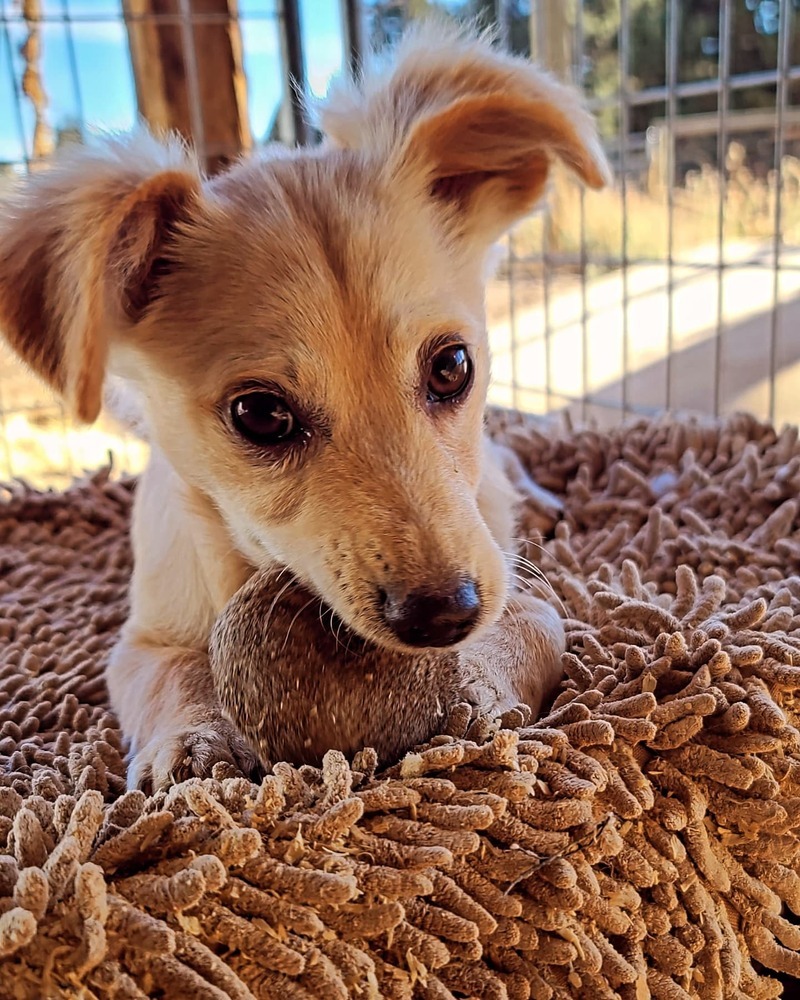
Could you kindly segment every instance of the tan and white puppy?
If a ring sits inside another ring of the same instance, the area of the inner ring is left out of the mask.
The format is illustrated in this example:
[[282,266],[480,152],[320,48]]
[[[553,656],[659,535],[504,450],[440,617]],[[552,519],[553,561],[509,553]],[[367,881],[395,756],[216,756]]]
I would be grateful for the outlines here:
[[153,456],[137,490],[133,533],[135,560],[130,616],[107,670],[111,700],[130,743],[130,785],[161,786],[180,774],[205,774],[217,759],[250,767],[251,756],[216,704],[207,658],[208,635],[219,610],[254,570],[284,565],[359,635],[396,650],[481,644],[523,612],[540,622],[543,646],[531,660],[543,690],[554,682],[562,640],[556,612],[531,597],[521,597],[507,616],[515,496],[481,430],[490,369],[483,303],[488,251],[497,238],[541,199],[553,161],[561,160],[592,188],[604,185],[608,171],[593,122],[577,94],[528,64],[496,51],[487,40],[428,23],[406,36],[389,64],[357,84],[335,83],[319,115],[325,141],[312,149],[268,148],[209,181],[182,145],[141,134],[73,152],[27,180],[19,193],[0,206],[0,326],[13,349],[87,422],[99,416],[107,374],[122,377],[140,398]]

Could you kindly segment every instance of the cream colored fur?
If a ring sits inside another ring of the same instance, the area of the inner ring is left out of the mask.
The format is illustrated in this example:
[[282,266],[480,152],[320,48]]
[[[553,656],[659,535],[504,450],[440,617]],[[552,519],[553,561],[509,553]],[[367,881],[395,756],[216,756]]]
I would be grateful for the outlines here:
[[[489,363],[483,304],[487,256],[495,239],[541,199],[553,159],[560,159],[590,186],[602,186],[608,173],[591,118],[575,94],[528,64],[495,51],[487,42],[431,24],[410,33],[389,65],[357,85],[335,85],[319,116],[328,139],[318,148],[293,151],[272,148],[210,180],[201,177],[194,158],[174,141],[163,143],[143,133],[76,153],[33,177],[0,212],[0,325],[13,349],[87,421],[97,417],[107,374],[130,384],[139,400],[153,458],[138,487],[133,532],[135,563],[130,616],[107,671],[110,696],[130,742],[130,785],[160,786],[185,773],[205,773],[220,758],[248,769],[253,757],[217,708],[208,667],[207,641],[216,614],[255,568],[286,566],[358,633],[386,646],[398,645],[375,608],[379,587],[429,587],[453,572],[474,577],[480,588],[482,616],[467,646],[479,650],[525,615],[528,626],[542,636],[541,676],[532,683],[531,700],[554,683],[561,643],[551,608],[531,597],[509,604],[508,552],[513,548],[515,493],[507,478],[508,462],[481,438]],[[279,385],[313,415],[308,447],[279,459],[245,446],[229,425],[229,402],[242,385]],[[472,354],[474,385],[461,403],[435,412],[419,396],[420,362],[435,339],[456,336]]]

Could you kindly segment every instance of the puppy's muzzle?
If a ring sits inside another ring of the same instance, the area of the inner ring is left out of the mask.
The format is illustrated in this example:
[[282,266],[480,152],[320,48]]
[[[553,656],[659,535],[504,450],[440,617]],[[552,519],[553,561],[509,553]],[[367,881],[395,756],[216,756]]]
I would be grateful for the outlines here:
[[381,591],[381,613],[385,623],[396,637],[407,646],[418,648],[451,646],[465,639],[475,628],[481,612],[481,601],[476,581],[461,577],[449,581],[435,589]]

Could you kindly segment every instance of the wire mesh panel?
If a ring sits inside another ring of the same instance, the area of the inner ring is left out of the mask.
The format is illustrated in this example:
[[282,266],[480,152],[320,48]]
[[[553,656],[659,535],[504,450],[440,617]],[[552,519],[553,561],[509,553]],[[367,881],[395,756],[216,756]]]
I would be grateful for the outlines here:
[[[669,409],[721,414],[742,408],[779,423],[800,421],[800,16],[798,0],[473,0],[465,2],[303,0],[0,0],[0,188],[68,142],[94,142],[97,129],[129,129],[141,113],[155,128],[175,128],[193,141],[209,173],[265,141],[315,141],[301,111],[303,92],[322,93],[331,74],[358,61],[366,48],[394,42],[410,19],[435,11],[494,25],[502,43],[583,88],[596,115],[616,180],[608,191],[584,193],[563,170],[556,172],[546,210],[521,224],[504,244],[504,259],[488,290],[487,312],[494,357],[493,401],[538,413],[561,411],[602,424]],[[107,421],[80,433],[68,424],[59,408],[8,356],[0,357],[0,478],[18,474],[55,483],[103,460],[109,448],[122,467],[139,468],[146,451]]]
[[[542,0],[530,8],[530,49],[535,58],[584,87],[598,118],[617,179],[612,190],[584,195],[563,176],[556,179],[549,215],[541,222],[523,224],[512,241],[506,270],[517,304],[499,323],[510,356],[498,372],[497,395],[504,401],[540,412],[562,408],[605,424],[639,413],[681,408],[716,414],[745,409],[780,423],[800,419],[800,306],[797,301],[799,147],[797,17],[794,4],[736,0],[688,3],[681,0],[586,0],[581,5]],[[521,301],[526,283],[533,286],[531,305]]]

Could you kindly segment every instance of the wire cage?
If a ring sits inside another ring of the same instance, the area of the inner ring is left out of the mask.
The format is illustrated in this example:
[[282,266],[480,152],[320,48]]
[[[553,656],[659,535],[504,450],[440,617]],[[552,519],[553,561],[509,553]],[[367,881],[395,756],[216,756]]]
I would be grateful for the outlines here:
[[[601,426],[665,411],[695,411],[716,416],[742,409],[779,424],[800,421],[800,0],[469,0],[463,2],[307,0],[0,0],[0,196],[16,175],[39,167],[64,142],[94,142],[98,129],[128,129],[142,115],[155,129],[176,129],[192,141],[209,173],[264,141],[313,142],[316,137],[302,114],[303,94],[323,94],[330,75],[358,67],[366,50],[395,40],[408,20],[433,9],[494,25],[502,43],[583,87],[596,114],[616,180],[607,191],[587,193],[558,172],[545,210],[524,222],[505,241],[500,269],[488,287],[487,314],[494,361],[491,401],[538,414],[560,412]],[[58,405],[5,353],[0,356],[0,476],[57,485],[113,456],[116,468],[137,472],[146,458],[145,448],[105,418],[90,429],[73,428]]]

